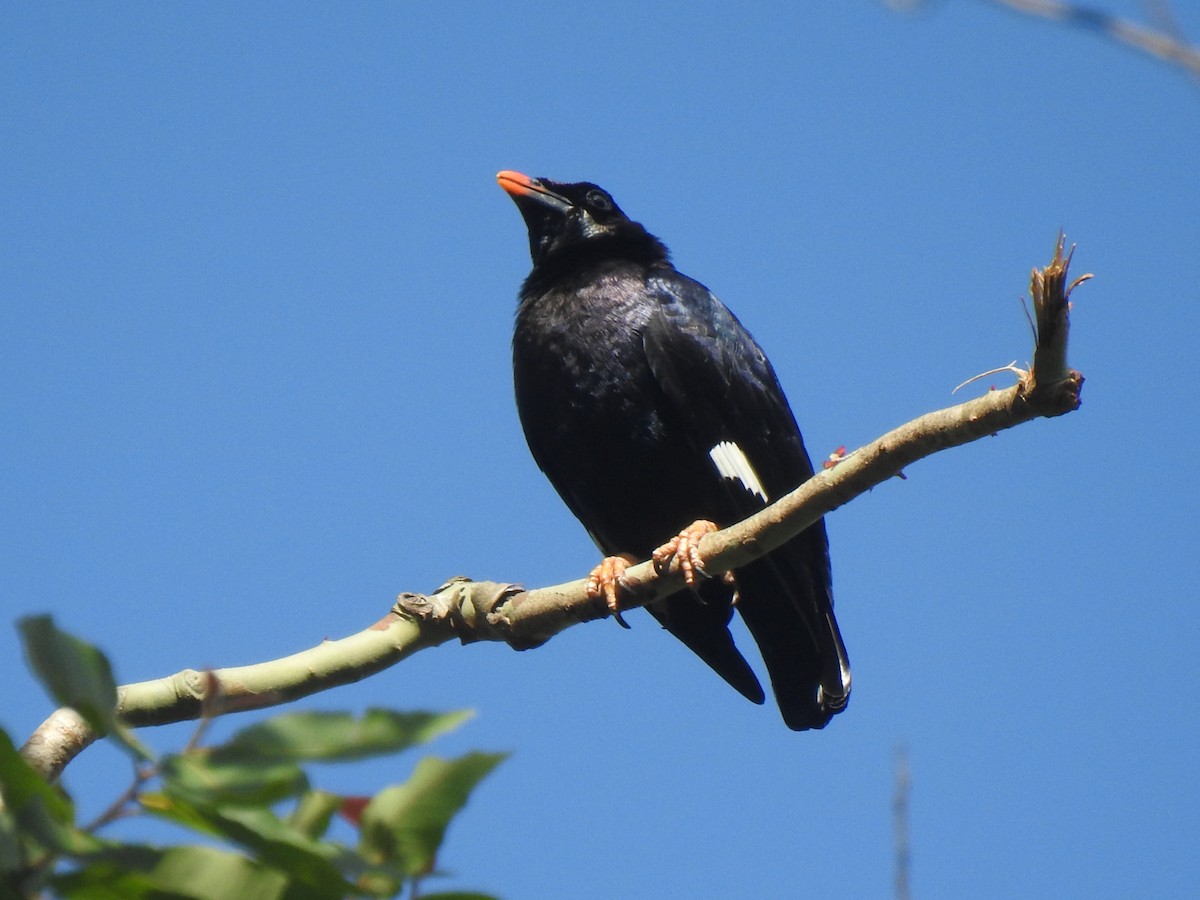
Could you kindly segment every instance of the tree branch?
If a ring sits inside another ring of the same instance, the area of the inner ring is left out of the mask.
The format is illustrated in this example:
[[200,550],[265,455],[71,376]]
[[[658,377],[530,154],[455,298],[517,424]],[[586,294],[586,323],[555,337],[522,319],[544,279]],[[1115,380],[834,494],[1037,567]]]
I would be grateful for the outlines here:
[[[585,579],[528,591],[517,585],[454,578],[430,594],[404,593],[383,619],[359,633],[271,662],[205,672],[186,670],[165,678],[120,687],[117,712],[131,726],[154,725],[282,704],[342,684],[352,683],[389,667],[421,649],[448,642],[502,641],[519,650],[534,648],[569,626],[609,616],[605,602],[587,597]],[[1066,366],[1070,291],[1090,275],[1067,282],[1069,258],[1061,233],[1052,262],[1033,272],[1030,284],[1036,322],[1034,365],[1013,387],[927,414],[885,434],[818,473],[794,491],[748,519],[705,537],[699,546],[708,574],[717,574],[744,565],[794,537],[824,515],[901,472],[919,459],[1038,418],[1062,415],[1079,407],[1083,376]],[[64,707],[40,726],[21,751],[39,770],[53,778],[97,736],[76,713]],[[677,565],[660,575],[648,561],[624,572],[623,606],[635,608],[683,588]]]

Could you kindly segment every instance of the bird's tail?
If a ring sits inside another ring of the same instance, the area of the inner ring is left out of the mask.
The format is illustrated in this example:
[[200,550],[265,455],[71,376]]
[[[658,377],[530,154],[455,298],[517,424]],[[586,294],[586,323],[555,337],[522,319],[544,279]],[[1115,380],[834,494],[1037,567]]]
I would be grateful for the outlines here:
[[827,564],[823,572],[811,569],[827,560],[823,531],[819,523],[789,543],[737,571],[738,599],[737,607],[761,651],[784,722],[793,730],[820,729],[848,704],[851,687],[851,674],[848,658],[833,611]]
[[730,604],[732,592],[728,585],[718,580],[700,583],[698,592],[682,591],[648,606],[648,611],[669,631],[745,697],[755,703],[762,704],[765,700],[765,694],[753,670],[737,648],[727,626],[733,613]]

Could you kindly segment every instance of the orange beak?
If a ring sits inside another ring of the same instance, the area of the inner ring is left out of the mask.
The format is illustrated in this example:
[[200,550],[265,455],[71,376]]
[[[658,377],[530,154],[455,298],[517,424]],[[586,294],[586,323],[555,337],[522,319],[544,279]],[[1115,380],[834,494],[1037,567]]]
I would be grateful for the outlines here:
[[522,196],[536,192],[537,181],[519,172],[508,170],[503,170],[497,174],[496,178],[500,186],[511,196]]

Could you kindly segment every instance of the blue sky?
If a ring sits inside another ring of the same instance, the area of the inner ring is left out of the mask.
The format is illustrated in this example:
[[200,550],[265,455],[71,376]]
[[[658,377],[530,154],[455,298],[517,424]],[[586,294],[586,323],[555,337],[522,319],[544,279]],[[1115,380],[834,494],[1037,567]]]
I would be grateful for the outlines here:
[[[1098,275],[1076,295],[1071,362],[1087,376],[1082,410],[935,457],[829,517],[838,612],[856,676],[851,708],[821,733],[792,734],[773,710],[746,703],[639,612],[629,633],[606,621],[574,629],[533,653],[496,646],[440,647],[364,683],[306,701],[307,708],[477,709],[478,717],[436,750],[512,750],[452,828],[442,861],[457,885],[512,897],[889,896],[892,876],[891,798],[895,747],[909,748],[914,893],[920,897],[1181,896],[1198,883],[1200,618],[1196,605],[1198,243],[1200,91],[1184,73],[1094,36],[963,1],[905,17],[867,0],[834,4],[679,4],[65,5],[9,7],[0,34],[0,416],[0,553],[7,620],[43,611],[107,649],[123,682],[272,658],[369,625],[401,590],[429,590],[452,574],[544,585],[585,575],[597,554],[528,457],[512,403],[508,348],[516,291],[529,266],[523,222],[493,179],[498,169],[598,183],[672,247],[677,265],[721,295],[771,354],[814,455],[861,444],[917,414],[955,402],[949,391],[971,375],[1032,353],[1019,298],[1062,227],[1077,244],[1076,269]],[[0,630],[0,723],[21,739],[50,711],[7,629]],[[91,749],[67,774],[86,816],[102,808],[125,782],[124,759],[105,747]],[[330,789],[369,792],[407,775],[411,759],[321,771]],[[146,733],[162,750],[181,746],[189,726]],[[1195,38],[1200,20],[1178,4]],[[1106,5],[1136,17],[1139,3]]]

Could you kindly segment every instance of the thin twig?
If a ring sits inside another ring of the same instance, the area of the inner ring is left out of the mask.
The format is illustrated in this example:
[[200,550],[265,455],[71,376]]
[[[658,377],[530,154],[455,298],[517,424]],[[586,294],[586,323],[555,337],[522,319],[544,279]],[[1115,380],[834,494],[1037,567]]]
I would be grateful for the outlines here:
[[[985,0],[990,3],[1024,14],[1059,22],[1098,33],[1187,70],[1195,77],[1200,78],[1200,49],[1186,40],[1178,20],[1166,0],[1147,1],[1148,13],[1155,22],[1156,27],[1149,27],[1118,17],[1099,9],[1059,0]],[[899,11],[911,13],[921,10],[929,5],[928,0],[883,0],[888,6]]]
[[124,818],[130,815],[129,807],[137,799],[143,785],[158,773],[156,766],[134,763],[134,774],[131,784],[103,811],[91,822],[80,829],[87,833],[93,833],[102,827],[118,819]]

